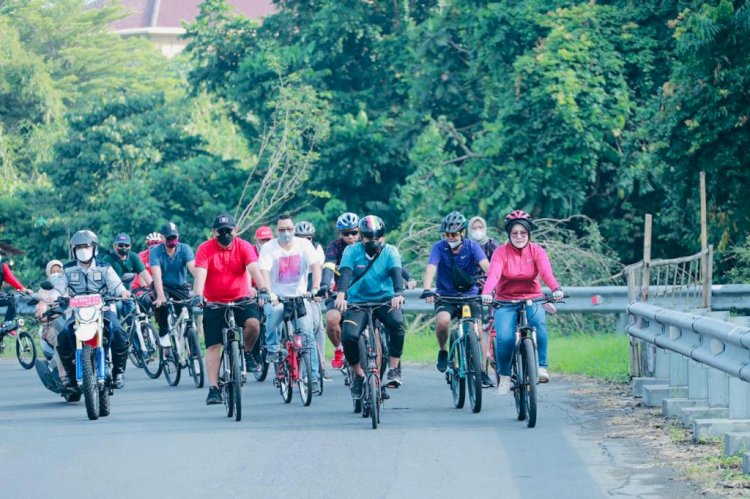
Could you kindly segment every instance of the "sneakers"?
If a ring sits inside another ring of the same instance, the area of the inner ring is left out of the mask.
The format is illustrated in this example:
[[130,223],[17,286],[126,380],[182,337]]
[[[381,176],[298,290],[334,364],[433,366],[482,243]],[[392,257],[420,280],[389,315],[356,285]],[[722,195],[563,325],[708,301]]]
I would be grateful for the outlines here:
[[488,375],[487,371],[483,371],[482,374],[482,384],[483,388],[490,388],[495,386],[494,384]]
[[390,368],[387,373],[386,378],[387,381],[386,384],[387,387],[396,388],[400,387],[402,385],[401,374],[400,368]]
[[319,393],[320,391],[320,386],[318,381],[314,379],[311,385],[311,391],[314,393]]
[[511,387],[511,380],[509,376],[503,376],[501,375],[498,383],[497,390],[498,395],[504,396],[509,394]]
[[442,373],[446,372],[448,365],[448,352],[443,350],[439,350],[438,359],[436,365],[437,370]]
[[249,372],[255,372],[257,369],[257,365],[253,354],[252,351],[248,351],[250,352],[244,352],[245,358],[245,363],[246,371]]
[[212,386],[209,389],[208,395],[206,401],[206,405],[215,405],[223,403],[221,391],[218,387]]
[[159,336],[159,345],[163,348],[169,348],[171,347],[171,343],[168,334],[167,334],[163,336]]
[[549,374],[547,368],[545,367],[540,366],[538,369],[538,379],[539,383],[545,383],[549,382]]
[[365,378],[362,376],[355,375],[351,388],[351,394],[353,398],[358,399],[362,397],[363,393],[364,382]]
[[335,369],[342,369],[344,364],[343,363],[344,357],[343,348],[344,347],[340,346],[334,350],[334,357],[331,361],[331,367]]

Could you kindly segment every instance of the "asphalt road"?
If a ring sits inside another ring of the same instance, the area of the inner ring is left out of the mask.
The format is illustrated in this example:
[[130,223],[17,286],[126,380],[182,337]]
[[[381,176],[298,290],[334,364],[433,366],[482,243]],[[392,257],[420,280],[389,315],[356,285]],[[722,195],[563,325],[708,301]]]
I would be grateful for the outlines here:
[[153,381],[129,365],[125,389],[117,392],[112,400],[112,416],[89,422],[82,402],[69,404],[42,387],[34,370],[25,371],[14,361],[0,361],[0,460],[3,464],[0,498],[157,497],[372,497],[571,498],[632,497],[675,497],[675,472],[649,460],[635,442],[607,439],[596,413],[573,402],[569,383],[557,380],[541,388],[539,421],[533,430],[516,420],[512,396],[500,397],[492,390],[485,390],[482,413],[454,409],[444,377],[431,368],[405,367],[403,388],[393,391],[382,412],[380,428],[372,431],[369,420],[353,414],[351,400],[338,372],[322,397],[315,397],[310,407],[303,407],[297,394],[290,405],[285,405],[269,380],[261,384],[251,380],[243,389],[243,420],[226,419],[223,406],[205,406],[206,389],[195,389],[192,380],[183,378],[179,387],[168,387],[163,377]]

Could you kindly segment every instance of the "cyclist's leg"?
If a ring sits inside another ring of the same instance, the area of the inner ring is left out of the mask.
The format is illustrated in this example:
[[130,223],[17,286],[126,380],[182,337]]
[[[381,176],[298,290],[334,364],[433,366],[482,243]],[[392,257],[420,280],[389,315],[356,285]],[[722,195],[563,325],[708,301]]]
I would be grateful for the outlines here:
[[457,307],[451,304],[442,303],[438,303],[435,305],[436,317],[436,335],[440,351],[447,351],[447,343],[450,327],[451,319],[454,315]]
[[547,344],[548,336],[546,324],[546,313],[543,307],[538,304],[534,304],[533,306],[527,307],[527,316],[529,320],[529,325],[536,329],[536,339],[539,359],[538,360],[539,366],[546,368],[548,366],[547,353]]
[[244,352],[247,353],[252,351],[260,332],[260,324],[259,317],[260,313],[258,305],[254,303],[245,304],[241,309],[234,309],[235,318],[236,324],[242,324],[243,326]]
[[342,326],[341,341],[344,350],[344,354],[349,365],[358,376],[364,376],[364,367],[359,365],[360,361],[359,340],[359,335],[365,328],[367,324],[367,313],[358,309],[357,311],[347,311],[344,313]]
[[390,368],[398,368],[400,359],[402,355],[405,337],[403,313],[401,309],[393,309],[377,308],[374,314],[380,321],[386,329],[388,336],[388,345],[390,358],[389,365]]
[[305,304],[307,313],[311,318],[312,324],[312,329],[321,365],[323,365],[325,348],[323,328],[322,313],[321,308],[319,303],[314,301],[305,300]]
[[279,337],[278,330],[283,318],[284,305],[280,303],[275,305],[271,304],[266,304],[264,307],[264,311],[266,318],[266,338],[268,353],[268,357],[269,361],[275,360],[277,352],[279,351]]
[[341,345],[341,340],[342,330],[341,321],[342,317],[340,311],[333,307],[333,302],[331,301],[326,312],[325,318],[327,335],[332,344],[335,348],[339,348]]
[[496,334],[495,343],[496,366],[500,375],[505,376],[510,376],[511,372],[511,363],[515,342],[515,335],[517,312],[517,306],[501,306],[495,310],[494,317]]
[[205,307],[203,313],[203,325],[206,350],[204,356],[206,364],[206,371],[208,378],[209,391],[211,387],[218,387],[219,370],[221,358],[222,336],[222,329],[226,326],[225,313],[225,309],[221,308],[214,308]]
[[313,321],[310,313],[308,312],[303,317],[299,317],[296,321],[295,327],[301,331],[303,338],[305,347],[307,347],[310,354],[310,360],[312,368],[313,379],[317,380],[319,370],[317,345],[313,331]]

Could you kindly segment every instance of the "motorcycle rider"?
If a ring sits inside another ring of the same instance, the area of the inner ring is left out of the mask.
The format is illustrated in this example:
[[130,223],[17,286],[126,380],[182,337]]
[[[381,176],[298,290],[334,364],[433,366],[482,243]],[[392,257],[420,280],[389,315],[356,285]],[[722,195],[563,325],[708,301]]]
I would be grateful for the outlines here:
[[[60,291],[68,291],[71,296],[86,294],[97,294],[129,298],[130,294],[113,268],[109,265],[96,259],[98,253],[99,243],[96,234],[89,230],[80,230],[71,237],[69,244],[75,260],[64,265],[62,275],[58,285]],[[105,329],[103,333],[109,344],[112,356],[114,388],[124,388],[124,375],[127,357],[127,338],[115,313],[109,310],[103,312]],[[64,328],[57,338],[58,342],[57,350],[67,375],[64,381],[65,386],[73,389],[77,386],[74,363],[76,344],[76,338],[74,329],[75,321],[72,315],[67,320]]]

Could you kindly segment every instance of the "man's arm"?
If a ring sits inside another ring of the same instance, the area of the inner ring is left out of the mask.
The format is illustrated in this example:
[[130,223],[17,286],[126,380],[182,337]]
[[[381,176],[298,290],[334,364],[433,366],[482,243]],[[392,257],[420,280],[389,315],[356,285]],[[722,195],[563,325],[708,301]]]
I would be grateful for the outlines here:
[[140,283],[142,287],[148,287],[152,284],[153,280],[151,276],[147,270],[143,270],[143,271],[139,273],[139,277]]
[[426,290],[432,288],[432,284],[437,270],[437,266],[432,264],[428,264],[425,271],[423,284],[423,288]]
[[190,272],[194,279],[197,277],[196,274],[196,269],[194,260],[189,260],[186,265],[189,272]]
[[205,283],[207,275],[207,269],[193,267],[192,273],[194,277],[194,296],[202,296],[204,291]]

